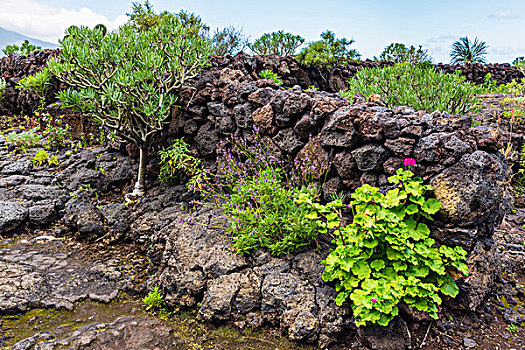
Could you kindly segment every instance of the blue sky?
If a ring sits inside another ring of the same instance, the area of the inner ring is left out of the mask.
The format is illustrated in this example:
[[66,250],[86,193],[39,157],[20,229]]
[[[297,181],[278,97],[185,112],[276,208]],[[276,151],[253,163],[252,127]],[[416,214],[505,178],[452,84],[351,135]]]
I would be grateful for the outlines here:
[[[354,47],[367,59],[379,54],[385,46],[393,42],[420,45],[428,49],[435,62],[448,62],[450,45],[461,36],[477,37],[487,42],[489,49],[488,62],[510,62],[516,57],[525,55],[525,0],[478,1],[470,0],[367,0],[326,0],[320,1],[300,0],[269,0],[265,1],[239,0],[151,0],[156,10],[167,10],[175,12],[184,9],[199,14],[212,29],[233,25],[240,27],[253,39],[266,32],[282,29],[302,36],[309,41],[317,40],[320,33],[326,29],[334,31],[338,37],[354,38]],[[12,30],[41,39],[55,42],[67,27],[72,24],[92,25],[103,22],[113,29],[126,20],[125,13],[131,11],[131,1],[117,0],[0,0],[2,11],[0,15],[0,26]]]

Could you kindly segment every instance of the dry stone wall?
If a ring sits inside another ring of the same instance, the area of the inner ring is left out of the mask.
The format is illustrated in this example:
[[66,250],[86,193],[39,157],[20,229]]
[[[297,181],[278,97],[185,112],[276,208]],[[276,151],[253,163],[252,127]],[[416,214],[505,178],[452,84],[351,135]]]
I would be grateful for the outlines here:
[[463,279],[461,284],[463,300],[455,306],[476,309],[490,290],[495,277],[496,253],[491,238],[495,223],[499,223],[509,203],[507,189],[510,174],[506,161],[498,150],[503,146],[499,130],[487,127],[471,127],[471,117],[438,112],[429,114],[406,107],[388,108],[364,101],[353,104],[336,94],[316,91],[306,91],[297,86],[285,90],[269,80],[254,81],[240,70],[225,68],[205,74],[196,82],[197,90],[187,90],[181,101],[182,108],[174,117],[169,129],[172,136],[184,136],[196,149],[200,157],[214,160],[217,143],[231,135],[243,136],[249,139],[256,127],[278,156],[294,159],[303,152],[311,152],[321,174],[328,173],[323,192],[326,199],[330,193],[342,192],[348,195],[356,188],[364,183],[385,188],[388,184],[387,177],[394,174],[406,158],[416,158],[417,165],[414,171],[435,188],[434,194],[443,207],[434,226],[434,236],[443,244],[463,246],[470,254],[471,271],[479,271]]
[[[313,86],[322,91],[335,92],[347,88],[347,82],[358,70],[363,68],[382,67],[392,65],[392,63],[383,61],[379,62],[368,60],[330,69],[315,67],[307,67],[300,64],[291,56],[283,57],[274,55],[262,56],[251,56],[242,54],[234,56],[214,57],[211,62],[211,66],[207,71],[215,71],[229,68],[242,71],[246,75],[256,80],[260,71],[270,69],[281,76],[285,86],[291,87],[297,85],[304,89]],[[57,54],[60,50],[42,50],[26,56],[14,54],[0,59],[0,76],[6,80],[7,84],[6,100],[0,107],[0,114],[29,114],[38,106],[38,99],[33,94],[22,92],[15,88],[17,81],[26,76],[35,73],[43,68],[48,57]],[[514,79],[520,79],[525,76],[519,69],[509,64],[480,64],[458,65],[438,64],[434,67],[449,73],[460,70],[467,80],[479,84],[483,83],[485,75],[489,72],[498,84],[509,83]],[[64,86],[54,79],[47,95],[47,103],[56,102],[55,93]]]

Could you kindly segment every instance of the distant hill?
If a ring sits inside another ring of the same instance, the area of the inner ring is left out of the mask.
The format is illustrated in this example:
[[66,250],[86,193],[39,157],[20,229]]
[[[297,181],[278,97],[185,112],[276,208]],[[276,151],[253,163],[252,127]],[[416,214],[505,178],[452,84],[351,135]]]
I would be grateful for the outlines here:
[[1,27],[0,28],[0,57],[4,56],[2,50],[8,45],[14,44],[19,45],[25,40],[29,40],[33,45],[40,46],[44,49],[45,48],[57,48],[59,45],[32,38],[16,32],[7,30]]

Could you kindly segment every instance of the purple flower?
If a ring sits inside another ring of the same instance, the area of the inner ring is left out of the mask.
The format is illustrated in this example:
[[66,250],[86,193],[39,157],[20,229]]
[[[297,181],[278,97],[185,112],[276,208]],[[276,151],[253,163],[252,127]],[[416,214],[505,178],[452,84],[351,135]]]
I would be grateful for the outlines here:
[[416,164],[416,160],[412,158],[406,158],[404,161],[404,166],[415,166]]
[[371,302],[374,303],[378,302],[377,301],[377,299],[375,298],[371,298]]

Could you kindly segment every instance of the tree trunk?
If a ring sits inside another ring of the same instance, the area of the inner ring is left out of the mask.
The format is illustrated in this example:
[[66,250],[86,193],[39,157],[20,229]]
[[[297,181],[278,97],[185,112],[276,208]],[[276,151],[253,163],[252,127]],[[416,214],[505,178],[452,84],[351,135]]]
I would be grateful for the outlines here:
[[141,196],[145,194],[145,177],[146,169],[147,161],[146,163],[147,158],[148,148],[146,147],[141,147],[140,150],[140,156],[138,174],[136,183],[134,189],[133,194],[139,196]]

